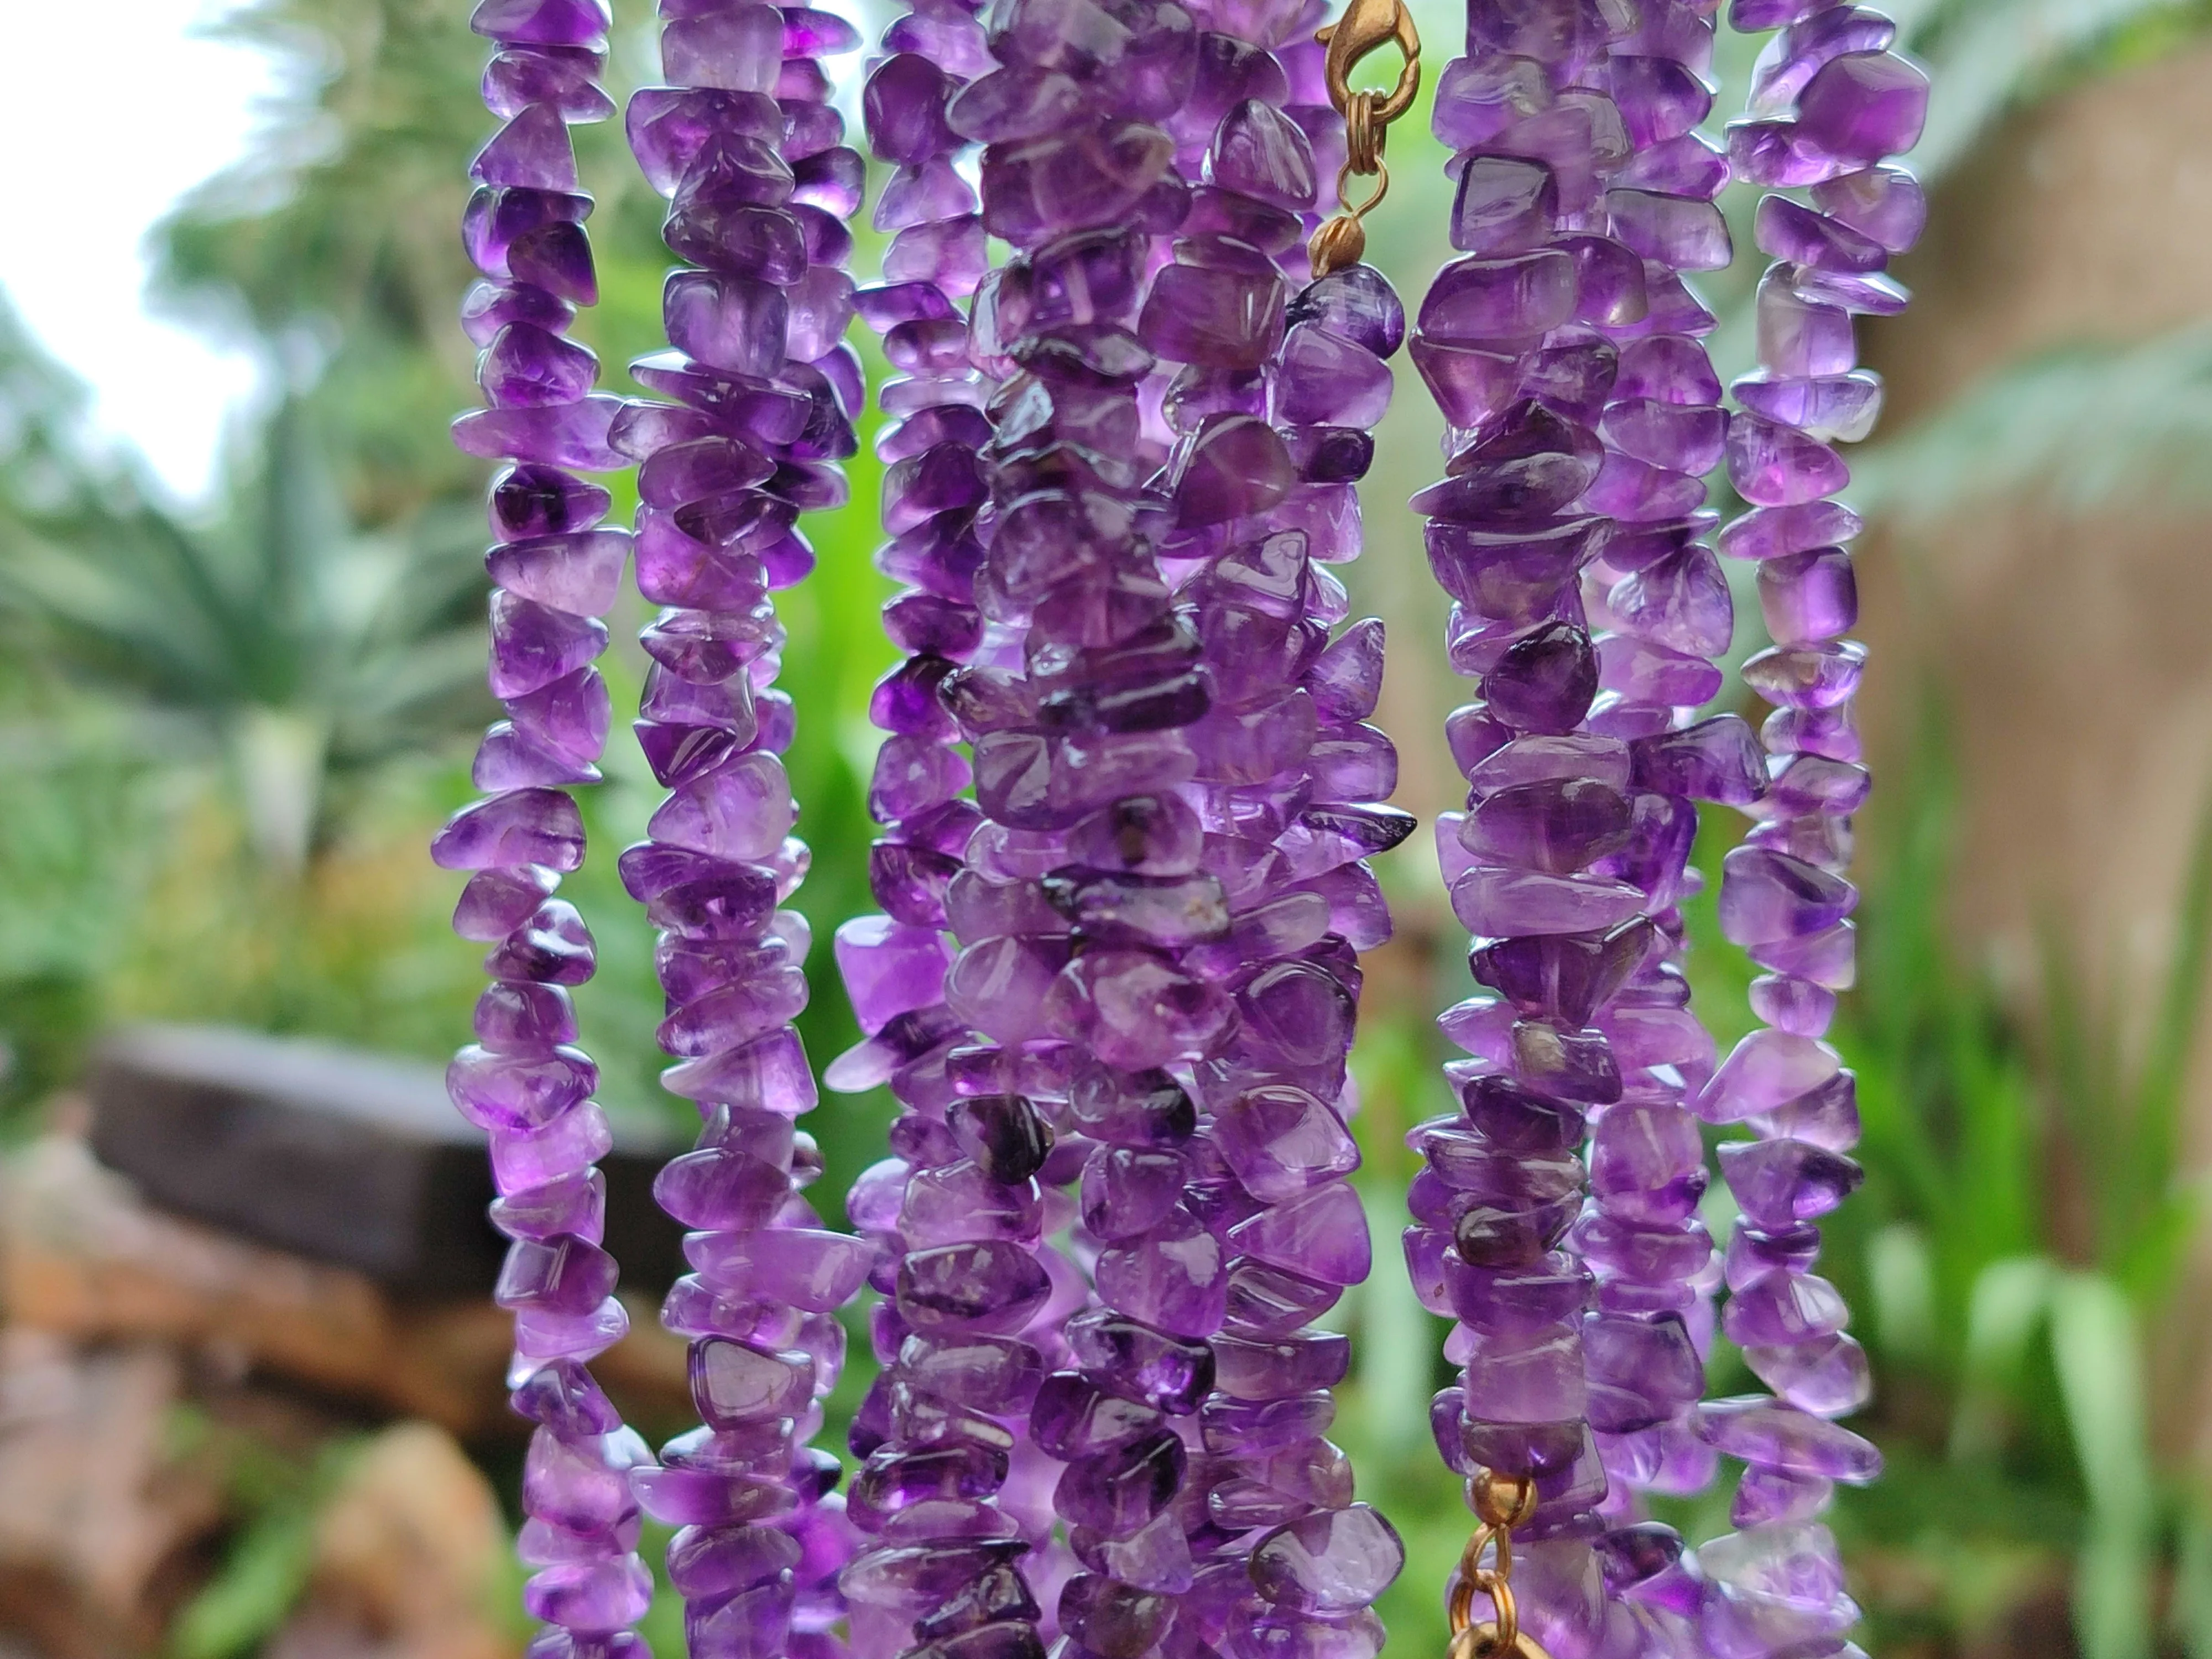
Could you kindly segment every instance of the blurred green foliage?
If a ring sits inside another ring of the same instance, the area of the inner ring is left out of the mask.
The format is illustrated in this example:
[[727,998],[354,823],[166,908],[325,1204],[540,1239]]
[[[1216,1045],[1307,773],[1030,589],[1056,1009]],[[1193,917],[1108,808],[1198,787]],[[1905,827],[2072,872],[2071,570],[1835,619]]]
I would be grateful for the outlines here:
[[357,1437],[339,1435],[311,1453],[282,1453],[252,1433],[219,1421],[193,1407],[173,1407],[166,1434],[171,1456],[212,1465],[222,1488],[229,1535],[214,1573],[179,1608],[168,1632],[169,1659],[238,1659],[257,1649],[280,1627],[306,1588],[313,1565],[318,1512],[342,1480],[360,1449]]
[[[261,346],[289,389],[205,514],[179,514],[78,439],[78,392],[0,313],[0,749],[15,783],[0,823],[0,1109],[17,1114],[67,1080],[100,1022],[143,1016],[232,1020],[440,1056],[460,1036],[479,969],[443,925],[454,886],[422,854],[429,825],[469,797],[466,757],[481,720],[477,468],[446,441],[446,421],[471,400],[471,351],[450,317],[470,274],[456,245],[464,156],[486,131],[472,87],[481,46],[447,0],[253,0],[223,26],[288,64],[288,87],[251,159],[185,203],[158,239],[162,302]],[[1936,709],[1911,775],[1884,781],[1891,827],[1863,911],[1864,976],[1836,1036],[1860,1076],[1867,1187],[1832,1229],[1825,1269],[1853,1299],[1883,1390],[1867,1425],[1889,1455],[1888,1478],[1837,1510],[1875,1644],[1975,1652],[2073,1614],[2089,1659],[2137,1659],[2172,1646],[2212,1659],[2212,1508],[2159,1404],[2151,1334],[2172,1326],[2198,1194],[2175,1177],[2179,1109],[2212,915],[2212,829],[2198,841],[2164,995],[2143,1030],[2087,998],[2095,981],[2051,939],[2048,1024],[2027,1030],[1946,937],[1942,900],[1955,847],[1952,778]],[[1465,1538],[1466,1514],[1427,1437],[1443,1327],[1416,1304],[1395,1254],[1412,1124],[1447,1108],[1428,1012],[1453,1000],[1465,969],[1419,841],[1382,872],[1413,927],[1391,954],[1394,995],[1372,997],[1355,1066],[1378,1271],[1335,1315],[1358,1339],[1336,1431],[1408,1545],[1409,1569],[1382,1607],[1402,1654],[1441,1651],[1440,1587]],[[1978,494],[2039,482],[2076,505],[2192,469],[2209,416],[2204,341],[2194,336],[2120,353],[2069,350],[2011,368],[1865,459],[1866,498],[1895,517],[1931,518]],[[848,508],[809,520],[819,568],[780,600],[803,738],[789,758],[816,861],[798,901],[816,929],[817,999],[801,1024],[818,1065],[856,1036],[827,957],[835,926],[866,908],[867,687],[891,658],[875,617],[890,586],[872,568],[877,466],[864,444]],[[2158,0],[1909,0],[1898,20],[1943,87],[1920,164],[1940,176],[2021,102],[2194,36],[2203,7]],[[578,1000],[611,1107],[684,1121],[658,1087],[650,939],[606,854],[641,836],[657,791],[633,748],[617,742],[585,808],[595,856],[568,885],[599,939],[602,970]],[[659,344],[658,211],[610,124],[580,135],[604,300],[579,325],[620,391],[624,362]],[[229,1563],[176,1627],[179,1659],[230,1659],[273,1628],[297,1590],[315,1475],[295,1470],[247,1498]],[[1401,501],[1432,466],[1434,427],[1414,395],[1394,411],[1369,488],[1370,556],[1352,575],[1363,603],[1426,624],[1427,580]],[[1410,289],[1444,256],[1443,152],[1413,121],[1394,135],[1392,205],[1371,222],[1373,258]],[[1741,1031],[1749,969],[1713,927],[1710,893],[1692,915],[1698,1002],[1725,1042]],[[815,1119],[834,1194],[879,1152],[888,1103],[830,1100]],[[1751,191],[1729,200],[1745,258],[1709,283],[1725,368],[1747,358]],[[1436,640],[1401,635],[1391,673],[1439,717],[1452,689]],[[618,617],[606,667],[618,706],[636,697],[640,612]],[[653,75],[649,29],[623,28],[611,74],[618,96]],[[1409,777],[1446,764],[1431,722],[1400,736]],[[1724,35],[1723,111],[1741,94],[1751,51]],[[1699,1536],[1724,1526],[1726,1494],[1674,1516]],[[832,1413],[848,1412],[866,1379],[863,1340]],[[1446,56],[1456,20],[1430,3],[1423,27]],[[666,1595],[651,1632],[663,1653],[681,1650]],[[1711,876],[1734,830],[1712,824],[1698,852]],[[1715,1383],[1750,1383],[1723,1344]]]

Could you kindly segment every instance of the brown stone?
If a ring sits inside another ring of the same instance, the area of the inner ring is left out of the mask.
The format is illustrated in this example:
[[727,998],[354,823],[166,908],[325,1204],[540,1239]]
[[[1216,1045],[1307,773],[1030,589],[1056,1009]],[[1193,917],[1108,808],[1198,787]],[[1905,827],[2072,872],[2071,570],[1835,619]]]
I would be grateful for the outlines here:
[[339,1647],[416,1659],[505,1659],[520,1646],[493,1613],[507,1578],[506,1529],[490,1486],[448,1434],[427,1423],[408,1422],[382,1431],[356,1455],[317,1518],[313,1562],[307,1599],[271,1650],[299,1655]]
[[19,1632],[40,1651],[68,1659],[152,1651],[190,1580],[196,1554],[222,1519],[221,1492],[210,1472],[170,1457],[170,1416],[180,1396],[181,1367],[173,1352],[148,1343],[82,1354],[51,1334],[12,1328],[0,1332],[0,1628]]
[[[80,1141],[58,1135],[32,1144],[9,1164],[0,1213],[0,1280],[9,1319],[16,1324],[80,1339],[151,1339],[234,1355],[244,1366],[399,1414],[421,1417],[462,1436],[514,1434],[523,1426],[505,1410],[502,1377],[510,1349],[508,1317],[478,1297],[414,1302],[392,1297],[365,1275],[244,1242],[145,1206],[124,1179],[97,1165]],[[633,1308],[633,1335],[597,1364],[598,1372],[629,1409],[650,1422],[680,1415],[684,1395],[682,1343],[659,1328],[649,1306]]]
[[[174,1212],[281,1250],[362,1273],[399,1295],[483,1296],[490,1291],[506,1248],[485,1216],[494,1195],[483,1133],[459,1116],[447,1097],[440,1068],[415,1060],[228,1027],[145,1025],[111,1032],[102,1042],[86,1091],[91,1109],[88,1140],[102,1162],[130,1176],[147,1199]],[[631,1285],[657,1295],[682,1271],[681,1229],[652,1201],[651,1180],[672,1151],[653,1124],[617,1123],[617,1146],[600,1164],[608,1187],[607,1241]]]

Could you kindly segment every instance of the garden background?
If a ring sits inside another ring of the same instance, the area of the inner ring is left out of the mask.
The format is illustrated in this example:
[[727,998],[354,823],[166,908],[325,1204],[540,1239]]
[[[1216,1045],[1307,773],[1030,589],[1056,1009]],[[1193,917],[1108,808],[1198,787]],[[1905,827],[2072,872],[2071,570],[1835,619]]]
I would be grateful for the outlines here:
[[[1863,818],[1862,973],[1836,1037],[1860,1078],[1867,1184],[1833,1226],[1823,1270],[1849,1295],[1880,1384],[1866,1419],[1890,1472],[1835,1513],[1874,1653],[2212,1656],[2212,1261],[2200,1220],[2212,1081],[2199,1041],[2212,897],[2212,8],[2197,0],[1909,0],[1892,9],[1938,85],[1917,166],[1935,188],[1931,234],[1899,270],[1918,297],[1905,318],[1861,325],[1892,392],[1881,436],[1853,454],[1854,499],[1875,522],[1864,566],[1877,795]],[[464,1036],[479,955],[446,930],[456,881],[427,862],[429,830],[470,795],[466,762],[483,720],[481,469],[449,447],[447,421],[473,399],[471,351],[451,318],[469,276],[456,240],[466,158],[486,131],[460,0],[257,0],[223,24],[276,58],[281,88],[247,161],[185,200],[155,234],[156,301],[216,336],[255,347],[271,392],[230,447],[214,501],[179,507],[136,459],[89,437],[82,386],[0,309],[0,1129],[7,1146],[0,1241],[52,1196],[101,1034],[143,1020],[228,1024],[440,1061]],[[522,1638],[497,1534],[511,1522],[519,1458],[511,1436],[439,1431],[327,1388],[286,1417],[236,1408],[256,1357],[198,1345],[162,1392],[132,1482],[200,1481],[195,1522],[119,1589],[40,1556],[30,1522],[0,1518],[0,1646],[70,1654],[496,1656]],[[820,568],[781,601],[803,738],[790,758],[815,866],[798,899],[820,938],[866,908],[867,688],[891,659],[877,623],[875,465],[864,444],[848,507],[809,523]],[[1410,1548],[1407,1572],[1382,1607],[1403,1659],[1442,1652],[1441,1587],[1467,1522],[1425,1430],[1441,1333],[1390,1249],[1341,1310],[1358,1356],[1335,1431]],[[1457,997],[1464,957],[1424,833],[1381,861],[1399,935],[1370,958],[1359,1053],[1364,1189],[1378,1242],[1400,1228],[1407,1126],[1446,1107],[1428,1015]],[[1355,604],[1389,623],[1393,656],[1382,714],[1404,763],[1397,803],[1427,817],[1454,804],[1441,720],[1457,696],[1407,496],[1433,471],[1434,413],[1406,372],[1364,495],[1369,551],[1350,576]],[[659,1093],[648,931],[599,854],[569,885],[600,941],[600,974],[577,998],[611,1110],[674,1125],[691,1109]],[[623,391],[623,363],[659,344],[659,211],[611,125],[580,133],[604,298],[578,327]],[[1393,194],[1371,221],[1370,258],[1413,292],[1447,254],[1443,152],[1413,120],[1393,136]],[[7,1438],[88,1350],[36,1331],[17,1305],[0,1331],[0,1510],[40,1497]],[[878,1154],[889,1101],[832,1097],[812,1120],[833,1194]],[[639,838],[654,793],[641,760],[618,743],[585,807],[595,849]],[[1698,1006],[1725,1044],[1744,1029],[1747,966],[1710,924],[1695,928]],[[1709,283],[1724,373],[1748,362],[1750,191],[1735,191],[1738,268]],[[825,951],[802,1029],[818,1066],[856,1036]],[[653,74],[650,20],[623,3],[611,74],[618,96]],[[618,703],[637,691],[639,612],[605,664]],[[1723,37],[1720,112],[1740,102],[1750,52]],[[1453,49],[1449,7],[1419,11],[1436,64]],[[1699,1536],[1722,1528],[1725,1498],[1675,1517]],[[1757,605],[1739,605],[1737,659],[1761,645]],[[1711,871],[1741,826],[1714,822],[1698,854]],[[66,1456],[46,1476],[59,1494],[94,1477]],[[429,1531],[375,1554],[396,1514]],[[1715,1385],[1750,1380],[1723,1351]],[[681,1651],[661,1607],[655,1647]]]

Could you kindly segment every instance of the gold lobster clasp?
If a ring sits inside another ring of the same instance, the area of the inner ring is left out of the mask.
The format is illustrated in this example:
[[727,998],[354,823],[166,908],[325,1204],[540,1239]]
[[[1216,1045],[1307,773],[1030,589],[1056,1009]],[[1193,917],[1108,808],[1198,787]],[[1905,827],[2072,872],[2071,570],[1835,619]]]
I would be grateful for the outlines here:
[[[1343,210],[1318,228],[1310,246],[1312,270],[1316,279],[1361,259],[1366,244],[1360,220],[1383,199],[1389,180],[1382,159],[1384,134],[1389,124],[1409,112],[1419,89],[1420,41],[1406,0],[1351,0],[1339,21],[1317,31],[1316,40],[1327,47],[1323,75],[1333,105],[1346,118],[1346,158],[1338,175],[1337,191]],[[1367,57],[1395,42],[1404,59],[1395,86],[1387,94],[1351,89],[1350,76]],[[1376,184],[1365,203],[1354,206],[1348,191],[1354,176],[1376,178]]]
[[1334,107],[1348,112],[1353,95],[1349,82],[1355,68],[1373,53],[1395,42],[1404,60],[1396,84],[1387,94],[1375,95],[1370,118],[1378,127],[1402,117],[1412,106],[1419,88],[1420,42],[1412,14],[1402,0],[1351,0],[1340,19],[1316,32],[1316,40],[1327,47],[1324,69],[1326,84]]

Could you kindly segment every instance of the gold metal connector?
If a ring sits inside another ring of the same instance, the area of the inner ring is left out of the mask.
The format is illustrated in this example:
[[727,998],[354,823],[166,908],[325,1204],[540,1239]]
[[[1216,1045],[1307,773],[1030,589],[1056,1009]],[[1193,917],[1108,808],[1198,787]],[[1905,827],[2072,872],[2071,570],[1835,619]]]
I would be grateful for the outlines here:
[[[1529,1521],[1538,1505],[1534,1478],[1483,1470],[1473,1477],[1472,1495],[1480,1525],[1463,1552],[1447,1606],[1451,1634],[1448,1659],[1550,1659],[1542,1648],[1520,1626],[1517,1605],[1510,1581],[1512,1571],[1511,1529]],[[1492,1603],[1492,1618],[1478,1623],[1473,1618],[1476,1595],[1485,1595]]]
[[[1315,39],[1327,48],[1323,74],[1332,104],[1346,119],[1346,160],[1339,172],[1336,186],[1341,210],[1317,230],[1309,247],[1313,272],[1316,279],[1361,259],[1366,241],[1361,220],[1387,196],[1389,178],[1382,159],[1387,127],[1410,111],[1419,89],[1420,43],[1413,16],[1403,0],[1350,0],[1342,17],[1318,31]],[[1395,44],[1404,59],[1396,83],[1387,94],[1352,90],[1349,80],[1358,64],[1376,52]],[[1377,182],[1365,201],[1354,206],[1350,185],[1354,177],[1373,177]]]

